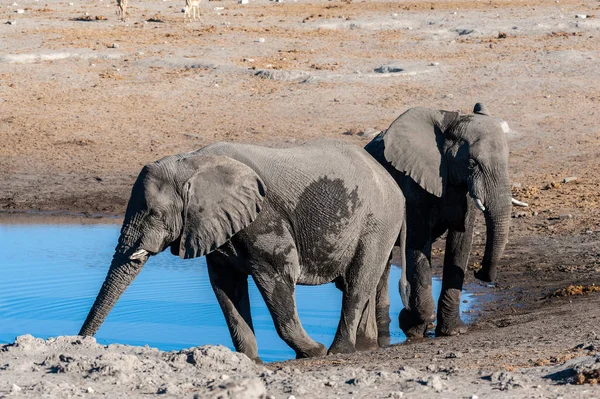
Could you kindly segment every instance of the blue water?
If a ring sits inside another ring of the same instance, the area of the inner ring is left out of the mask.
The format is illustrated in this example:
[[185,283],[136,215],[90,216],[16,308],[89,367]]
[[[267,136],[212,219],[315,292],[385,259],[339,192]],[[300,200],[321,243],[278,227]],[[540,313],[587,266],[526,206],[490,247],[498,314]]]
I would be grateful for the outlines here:
[[[2,273],[0,279],[0,342],[12,342],[17,335],[28,334],[43,338],[61,335],[76,335],[90,308],[106,275],[118,237],[120,226],[113,224],[63,224],[59,225],[39,224],[4,224],[0,223],[0,259]],[[135,345],[148,345],[164,350],[173,350],[208,344],[221,344],[234,349],[223,316],[210,284],[204,258],[182,260],[166,251],[149,259],[143,270],[120,299],[96,334],[99,343],[121,343]],[[341,292],[331,284],[319,286],[298,286],[296,292],[298,310],[303,326],[312,338],[328,346],[333,340],[339,319],[341,306]],[[253,281],[249,279],[252,315],[261,358],[266,362],[294,358],[295,354],[277,335],[270,315]],[[397,288],[401,270],[393,267],[390,280],[392,343],[402,342],[405,337],[398,327],[397,318],[402,306]],[[434,284],[434,297],[439,295],[440,285],[437,280]]]

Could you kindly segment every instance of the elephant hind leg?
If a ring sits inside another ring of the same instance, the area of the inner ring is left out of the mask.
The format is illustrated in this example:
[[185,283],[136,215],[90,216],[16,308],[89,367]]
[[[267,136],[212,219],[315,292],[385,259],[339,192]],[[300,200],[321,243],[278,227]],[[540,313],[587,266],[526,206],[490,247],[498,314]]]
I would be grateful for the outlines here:
[[208,271],[211,284],[226,320],[235,349],[239,352],[243,353],[257,362],[261,362],[258,353],[258,349],[252,323],[249,300],[247,275],[239,273],[229,268],[224,267],[216,262],[211,260],[209,255],[207,258]]
[[388,242],[382,242],[381,236],[367,235],[362,237],[358,245],[355,257],[347,270],[343,285],[344,288],[340,321],[334,340],[329,350],[330,353],[351,353],[357,349],[357,335],[360,330],[361,318],[365,326],[361,336],[371,342],[367,346],[375,346],[375,332],[377,328],[376,308],[377,292],[378,285],[386,268],[387,261],[395,240],[395,236]]
[[[373,295],[367,302],[362,313],[358,328],[356,339],[356,350],[373,350],[379,348],[378,341],[379,336],[378,331],[378,322],[376,310],[376,295]],[[388,331],[388,341],[389,339],[389,329]]]
[[391,268],[391,253],[390,258],[387,263],[386,267],[377,287],[376,298],[376,318],[378,337],[378,347],[385,347],[390,345],[390,326],[391,320],[390,315],[389,280],[389,276]]

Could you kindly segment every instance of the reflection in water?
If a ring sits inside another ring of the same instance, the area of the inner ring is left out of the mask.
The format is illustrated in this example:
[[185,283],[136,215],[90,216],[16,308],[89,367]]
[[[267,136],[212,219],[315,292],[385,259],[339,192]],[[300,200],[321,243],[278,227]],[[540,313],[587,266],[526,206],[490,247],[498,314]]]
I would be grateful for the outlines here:
[[[95,298],[107,272],[119,234],[119,225],[88,225],[0,224],[0,258],[2,262],[2,276],[0,280],[0,342],[12,342],[17,335],[27,334],[45,338],[52,336],[77,334]],[[118,302],[96,335],[98,342],[106,344],[116,342],[137,345],[149,345],[166,351],[207,344],[220,344],[233,348],[223,315],[210,285],[204,258],[182,260],[166,251],[151,259]],[[331,284],[319,286],[298,286],[296,293],[299,314],[304,327],[312,338],[328,346],[332,342],[341,312],[341,293]],[[252,314],[261,358],[266,361],[289,359],[295,354],[277,335],[270,315],[253,281],[249,278]],[[397,317],[402,307],[397,288],[401,270],[394,267],[390,281],[392,342],[399,342],[405,339],[397,324]],[[437,299],[440,288],[438,282],[434,286],[434,294]]]

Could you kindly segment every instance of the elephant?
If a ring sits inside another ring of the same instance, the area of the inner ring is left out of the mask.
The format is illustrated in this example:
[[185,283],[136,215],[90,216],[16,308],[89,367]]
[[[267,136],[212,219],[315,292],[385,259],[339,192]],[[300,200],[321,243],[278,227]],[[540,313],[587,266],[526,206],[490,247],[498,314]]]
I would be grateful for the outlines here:
[[523,206],[528,205],[512,199],[508,168],[509,153],[506,136],[509,130],[506,122],[491,116],[483,104],[477,102],[471,115],[419,107],[411,108],[402,114],[386,129],[365,146],[366,151],[385,167],[394,178],[405,196],[407,217],[406,267],[403,271],[399,289],[404,305],[399,317],[400,327],[408,337],[422,337],[436,318],[432,290],[431,248],[433,243],[447,231],[441,293],[438,302],[436,336],[448,336],[467,333],[467,327],[460,317],[459,308],[465,272],[471,250],[476,208],[483,212],[486,225],[486,245],[481,268],[474,275],[485,283],[494,281],[497,274],[497,266],[507,242],[512,203]]
[[388,258],[394,245],[405,246],[405,203],[400,189],[383,167],[361,148],[342,141],[322,139],[291,148],[277,149],[239,143],[215,143],[192,152],[169,156],[145,165],[134,183],[116,248],[107,276],[79,333],[83,336],[94,335],[118,299],[140,271],[149,257],[170,248],[172,254],[187,260],[205,255],[211,285],[225,317],[235,349],[260,363],[252,322],[248,292],[248,276],[252,276],[271,314],[278,334],[295,352],[297,358],[320,356],[327,353],[325,346],[311,339],[301,325],[296,308],[294,295],[295,285],[318,285],[333,282],[343,291],[341,317],[329,353],[347,353],[378,346],[378,330],[389,336],[389,317],[384,300],[383,308],[375,308],[376,298],[387,295]]

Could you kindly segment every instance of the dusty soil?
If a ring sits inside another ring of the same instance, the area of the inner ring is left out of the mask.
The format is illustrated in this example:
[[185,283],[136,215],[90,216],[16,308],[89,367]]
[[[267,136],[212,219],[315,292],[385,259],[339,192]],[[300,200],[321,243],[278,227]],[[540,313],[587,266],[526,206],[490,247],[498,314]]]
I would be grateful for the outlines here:
[[[481,286],[470,277],[467,289],[482,297],[470,334],[449,338],[429,338],[373,352],[262,366],[251,365],[226,352],[200,367],[189,353],[167,354],[148,349],[113,346],[107,348],[69,338],[43,343],[25,337],[20,344],[0,348],[0,394],[39,396],[150,394],[251,397],[265,393],[278,397],[402,397],[496,397],[510,392],[510,397],[600,397],[597,381],[599,335],[600,295],[594,287],[600,285],[600,67],[600,3],[591,0],[405,1],[251,1],[247,6],[228,1],[202,2],[200,22],[183,23],[183,1],[131,1],[128,22],[118,22],[114,4],[104,1],[15,0],[0,6],[0,209],[11,212],[37,210],[122,215],[132,182],[143,164],[165,155],[188,151],[219,140],[253,142],[277,146],[292,145],[319,137],[340,137],[361,146],[408,107],[419,105],[469,112],[479,100],[510,124],[511,172],[515,197],[530,203],[529,209],[515,208],[510,240],[496,287]],[[472,260],[474,266],[482,257],[484,228],[479,224]],[[438,274],[443,248],[437,244],[434,263]],[[213,369],[221,364],[233,383]],[[386,67],[400,72],[377,73],[376,69]],[[231,366],[234,357],[244,367]]]

